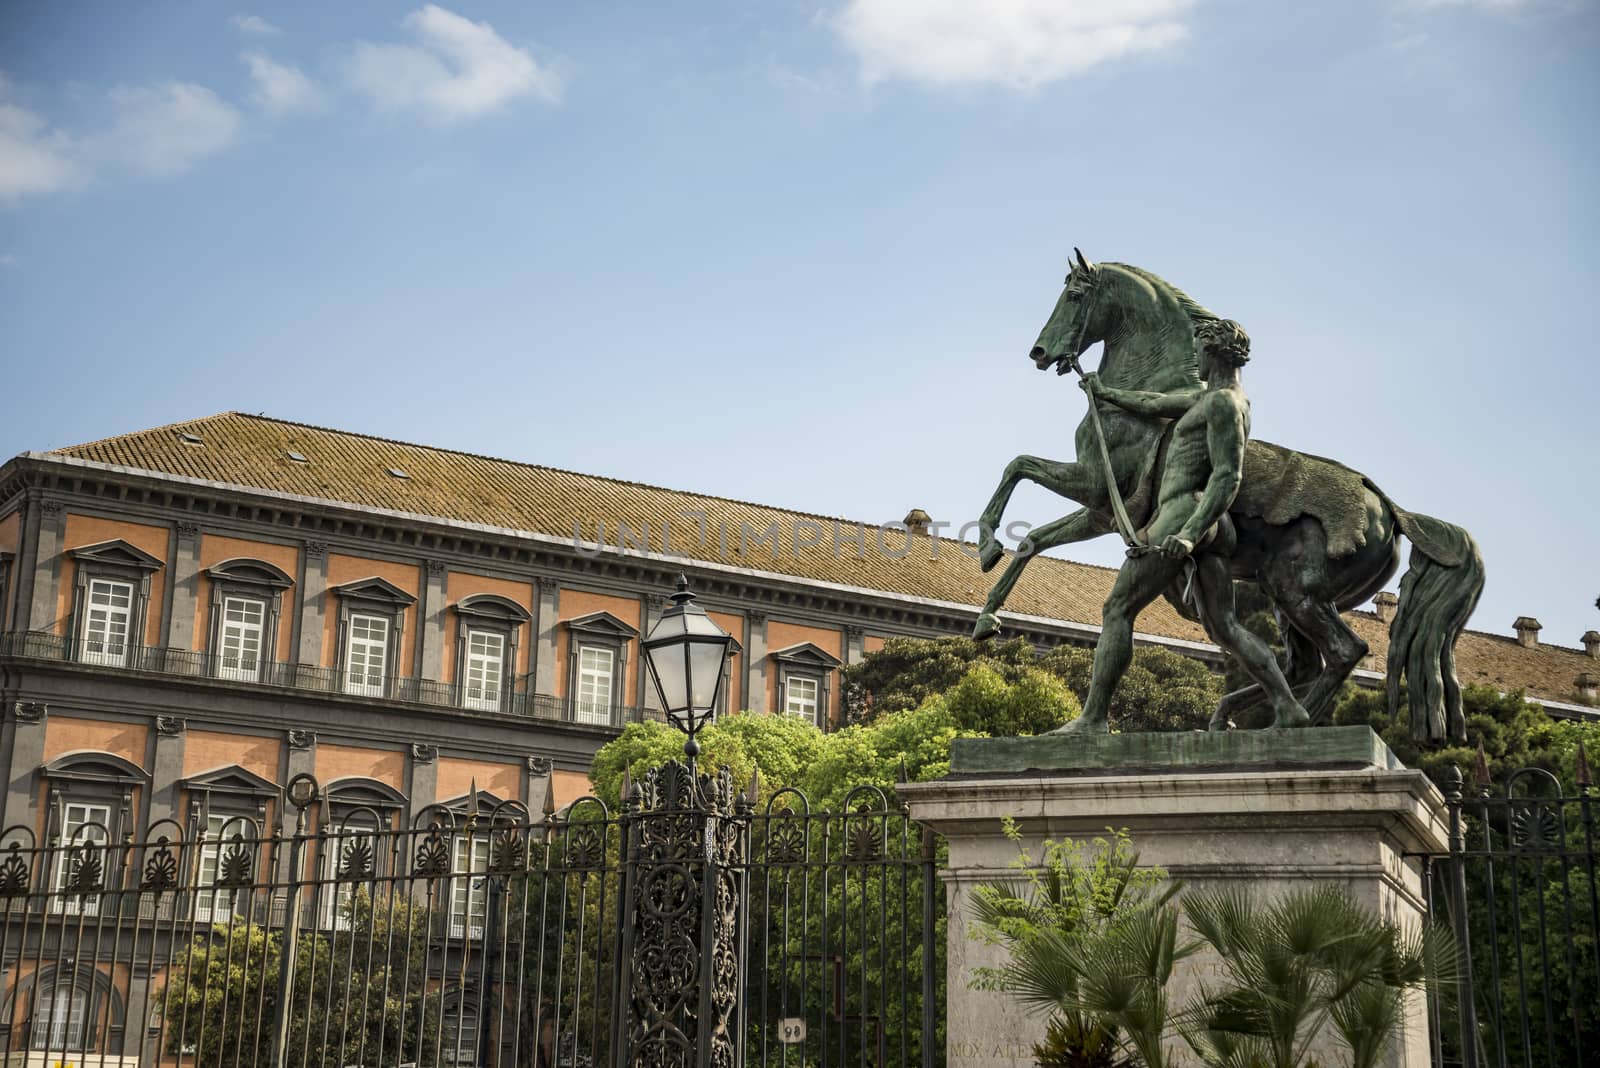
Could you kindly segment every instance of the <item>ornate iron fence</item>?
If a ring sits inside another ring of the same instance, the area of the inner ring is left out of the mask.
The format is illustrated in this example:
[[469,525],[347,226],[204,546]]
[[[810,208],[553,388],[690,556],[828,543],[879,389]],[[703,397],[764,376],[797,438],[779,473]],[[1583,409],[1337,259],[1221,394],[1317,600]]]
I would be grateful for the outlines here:
[[932,839],[877,787],[858,788],[830,813],[791,789],[765,799],[675,765],[629,787],[620,813],[591,797],[535,819],[519,804],[426,809],[407,827],[376,807],[330,811],[309,775],[287,783],[280,805],[294,830],[281,832],[245,816],[153,825],[144,836],[117,841],[87,807],[58,827],[11,827],[0,834],[0,1053],[7,1068],[133,1068],[137,1065],[207,1068],[594,1067],[612,1064],[910,1067],[942,1064],[943,907]]
[[1580,752],[1576,790],[1568,794],[1554,775],[1538,767],[1516,771],[1499,789],[1492,785],[1480,759],[1474,794],[1466,791],[1460,771],[1452,768],[1446,791],[1451,840],[1449,855],[1424,858],[1431,916],[1454,930],[1462,982],[1456,995],[1431,1000],[1435,1064],[1443,1066],[1562,1066],[1600,1063],[1600,891],[1596,884],[1595,817],[1589,772]]

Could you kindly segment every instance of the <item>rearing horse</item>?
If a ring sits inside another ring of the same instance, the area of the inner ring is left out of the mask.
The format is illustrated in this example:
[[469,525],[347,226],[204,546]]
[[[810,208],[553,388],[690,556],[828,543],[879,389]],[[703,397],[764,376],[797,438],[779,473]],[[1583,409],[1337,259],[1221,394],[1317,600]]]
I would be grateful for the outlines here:
[[[1414,543],[1410,566],[1401,586],[1401,605],[1391,627],[1387,682],[1391,715],[1396,714],[1401,678],[1408,678],[1412,734],[1424,740],[1465,739],[1465,729],[1453,659],[1453,647],[1483,588],[1483,568],[1476,544],[1463,528],[1399,508],[1363,476],[1332,461],[1252,440],[1246,448],[1243,485],[1229,513],[1240,536],[1230,564],[1234,577],[1255,580],[1273,602],[1288,652],[1286,674],[1315,723],[1327,716],[1337,692],[1369,648],[1339,616],[1379,591],[1398,566],[1401,533]],[[1105,386],[1160,392],[1199,386],[1194,328],[1217,317],[1175,287],[1141,268],[1115,263],[1091,264],[1075,249],[1076,262],[1030,357],[1039,369],[1065,374],[1093,343],[1105,342],[1098,373]],[[1031,557],[1051,547],[1082,541],[1116,529],[1104,470],[1108,461],[1132,524],[1141,529],[1150,519],[1167,421],[1108,406],[1099,410],[1104,445],[1087,413],[1075,433],[1078,463],[1020,455],[1009,464],[982,517],[980,556],[985,571],[997,565],[1004,553],[994,535],[1012,493],[1022,480],[1032,480],[1085,507],[1032,531],[994,586],[973,636],[986,639],[998,629],[997,613]],[[1258,687],[1249,687],[1225,697],[1211,725],[1224,727],[1230,714],[1259,698]],[[1106,613],[1137,613],[1143,606],[1108,603]]]

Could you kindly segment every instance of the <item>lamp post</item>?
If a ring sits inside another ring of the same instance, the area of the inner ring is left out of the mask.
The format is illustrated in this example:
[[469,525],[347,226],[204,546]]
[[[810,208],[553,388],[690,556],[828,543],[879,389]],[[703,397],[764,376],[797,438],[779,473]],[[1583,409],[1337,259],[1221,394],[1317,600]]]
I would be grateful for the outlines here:
[[629,920],[623,925],[613,1063],[635,1068],[672,1064],[702,1068],[739,1068],[744,1061],[739,1003],[745,954],[740,904],[744,897],[749,802],[736,790],[729,769],[702,775],[696,767],[697,733],[714,717],[733,640],[695,601],[686,577],[680,576],[670,605],[642,643],[643,654],[668,721],[685,735],[685,761],[673,760],[646,772],[624,796],[624,894]]
[[695,736],[714,716],[733,639],[709,617],[690,592],[687,577],[680,575],[670,604],[642,644],[649,671],[669,722],[686,735],[684,751],[692,765],[700,749]]

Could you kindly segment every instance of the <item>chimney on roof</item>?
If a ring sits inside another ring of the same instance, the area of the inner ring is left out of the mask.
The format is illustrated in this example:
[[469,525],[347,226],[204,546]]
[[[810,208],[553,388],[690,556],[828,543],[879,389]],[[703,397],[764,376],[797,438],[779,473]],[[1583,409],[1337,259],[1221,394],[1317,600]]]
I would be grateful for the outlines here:
[[1592,658],[1600,659],[1600,631],[1590,630],[1583,635],[1580,640],[1587,654]]
[[1535,617],[1520,616],[1515,620],[1513,627],[1516,633],[1518,644],[1525,648],[1535,648],[1538,644],[1538,633],[1543,627]]
[[1579,698],[1587,702],[1593,702],[1600,697],[1600,676],[1585,672],[1578,675],[1576,679],[1576,690]]
[[928,535],[930,531],[931,517],[923,510],[919,508],[913,508],[906,516],[903,522],[913,534],[922,535]]
[[1395,593],[1388,591],[1381,591],[1373,599],[1374,611],[1379,621],[1387,624],[1392,620],[1399,602]]

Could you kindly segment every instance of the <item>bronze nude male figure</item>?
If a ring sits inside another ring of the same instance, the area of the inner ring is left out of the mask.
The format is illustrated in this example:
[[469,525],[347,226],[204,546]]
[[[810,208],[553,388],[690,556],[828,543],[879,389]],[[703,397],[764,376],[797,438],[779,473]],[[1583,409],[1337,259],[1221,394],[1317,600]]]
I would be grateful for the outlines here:
[[1103,400],[1129,412],[1173,420],[1161,468],[1154,515],[1142,531],[1142,544],[1131,547],[1105,607],[1088,698],[1081,717],[1058,730],[1065,732],[1106,730],[1110,696],[1132,657],[1133,622],[1139,611],[1187,571],[1194,603],[1209,634],[1235,653],[1268,697],[1276,726],[1305,726],[1310,719],[1291,690],[1270,648],[1237,621],[1229,558],[1238,540],[1228,513],[1242,483],[1245,448],[1250,426],[1250,404],[1241,384],[1241,369],[1249,359],[1249,335],[1233,320],[1212,320],[1196,328],[1202,386],[1161,392],[1104,387],[1096,374],[1086,374],[1079,382],[1093,404]]

